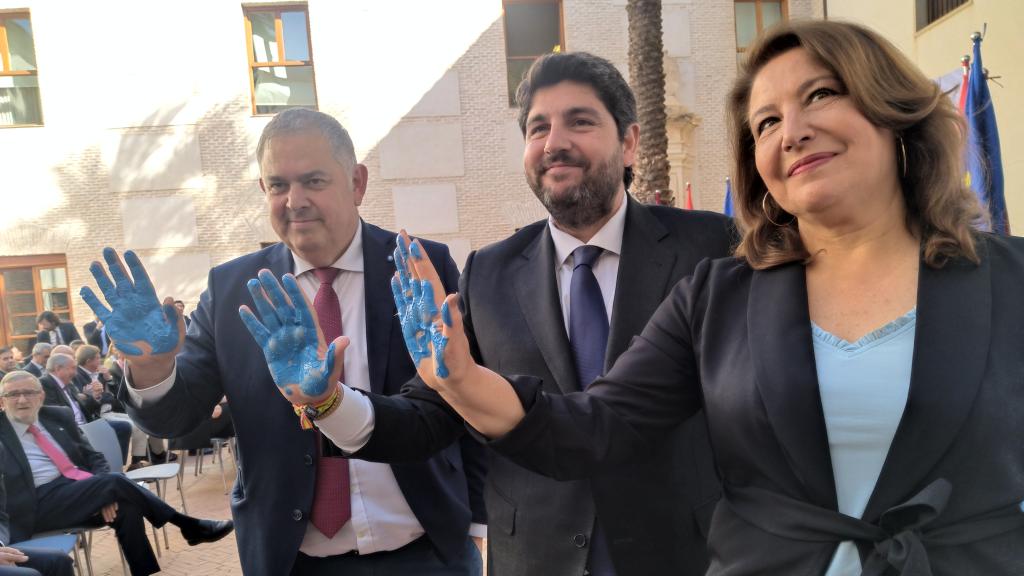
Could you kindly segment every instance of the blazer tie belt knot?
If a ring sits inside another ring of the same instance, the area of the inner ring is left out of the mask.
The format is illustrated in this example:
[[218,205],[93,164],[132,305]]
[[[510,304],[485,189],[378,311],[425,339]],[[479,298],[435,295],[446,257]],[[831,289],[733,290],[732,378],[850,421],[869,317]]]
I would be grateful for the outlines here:
[[902,576],[933,576],[926,548],[959,545],[989,538],[1024,527],[1024,511],[1021,503],[1017,502],[949,524],[934,527],[932,522],[944,512],[952,491],[952,483],[939,477],[909,499],[886,510],[875,524],[761,488],[726,486],[723,498],[740,517],[763,531],[788,539],[821,543],[856,542],[863,566],[862,576],[883,576],[892,567]]

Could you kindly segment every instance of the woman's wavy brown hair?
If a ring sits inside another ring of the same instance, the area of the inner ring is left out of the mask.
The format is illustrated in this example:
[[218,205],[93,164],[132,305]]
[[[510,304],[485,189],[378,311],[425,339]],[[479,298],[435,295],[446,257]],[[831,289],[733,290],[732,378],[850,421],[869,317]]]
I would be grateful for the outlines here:
[[[962,256],[978,263],[974,227],[984,219],[977,198],[964,184],[963,145],[967,128],[961,117],[936,84],[929,79],[894,46],[872,30],[856,24],[831,21],[806,20],[786,23],[771,29],[750,48],[728,99],[728,118],[735,163],[735,201],[742,238],[735,252],[757,270],[795,261],[807,261],[810,257],[799,236],[798,222],[778,227],[769,221],[761,206],[768,189],[756,169],[754,139],[748,121],[749,96],[755,77],[770,60],[794,48],[801,48],[840,79],[857,109],[875,126],[887,128],[903,140],[906,152],[906,175],[900,158],[895,158],[906,207],[906,225],[921,236],[924,260],[930,267],[942,267],[948,260]],[[785,225],[793,219],[769,198],[767,205],[773,221]],[[896,142],[896,154],[900,157],[900,144]]]

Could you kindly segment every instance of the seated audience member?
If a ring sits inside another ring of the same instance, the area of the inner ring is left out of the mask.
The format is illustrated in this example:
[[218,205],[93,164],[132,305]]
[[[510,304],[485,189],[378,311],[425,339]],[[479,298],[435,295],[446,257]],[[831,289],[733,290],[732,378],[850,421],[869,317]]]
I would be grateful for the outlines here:
[[37,336],[37,342],[55,345],[60,344],[69,344],[73,341],[82,339],[74,325],[68,322],[62,322],[54,312],[48,310],[41,313],[37,320],[37,325],[39,329]]
[[0,379],[7,373],[17,369],[17,365],[14,356],[14,349],[11,347],[4,346],[0,348]]
[[[80,426],[101,417],[101,404],[91,395],[82,392],[71,383],[77,370],[74,359],[67,354],[53,353],[47,361],[47,375],[40,379],[45,395],[44,404],[51,406],[59,406],[68,408],[72,411],[75,423]],[[111,426],[117,435],[122,453],[127,454],[132,431],[131,422],[109,421]]]
[[133,576],[154,574],[160,569],[145,532],[144,518],[158,528],[169,522],[178,527],[184,539],[191,545],[219,540],[233,531],[233,522],[197,519],[179,513],[152,493],[120,474],[111,473],[106,460],[83,438],[68,408],[43,407],[43,389],[38,379],[24,371],[14,371],[0,380],[0,443],[7,448],[0,455],[0,471],[10,489],[8,504],[11,538],[15,540],[30,538],[32,534],[100,521],[112,525],[131,572]]
[[84,345],[85,345],[85,342],[81,340],[73,340],[69,345],[73,352],[78,352],[76,351]]
[[[0,474],[0,576],[73,576],[73,565],[69,556],[59,551],[31,546],[10,546],[10,520],[6,511],[6,494],[5,483]],[[5,450],[0,443],[0,462],[3,458]]]
[[24,366],[24,370],[34,375],[40,379],[46,372],[45,368],[47,361],[51,354],[53,346],[47,343],[38,343],[33,346],[31,355],[29,360]]
[[75,356],[77,367],[72,383],[83,393],[90,396],[100,404],[100,416],[110,422],[118,421],[128,423],[131,427],[131,452],[132,456],[130,470],[147,464],[147,445],[155,462],[164,462],[168,459],[162,439],[149,436],[137,426],[125,412],[122,404],[116,397],[117,390],[107,368],[103,366],[100,351],[96,346],[84,345],[77,350]]

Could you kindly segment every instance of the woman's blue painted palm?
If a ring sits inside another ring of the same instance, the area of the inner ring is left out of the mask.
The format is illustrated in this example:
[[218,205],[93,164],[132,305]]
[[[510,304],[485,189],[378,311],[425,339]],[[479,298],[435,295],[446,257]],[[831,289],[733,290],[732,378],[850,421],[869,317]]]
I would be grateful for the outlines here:
[[306,404],[328,395],[336,384],[341,367],[335,370],[336,345],[332,342],[326,349],[312,312],[293,275],[286,274],[279,284],[269,270],[261,270],[257,279],[248,280],[247,287],[261,316],[259,320],[247,306],[240,307],[239,313],[247,329],[262,349],[273,379],[284,396],[294,404]]
[[93,262],[89,268],[108,305],[103,304],[90,287],[82,287],[79,294],[103,323],[107,334],[122,352],[129,356],[157,355],[176,352],[183,338],[183,327],[176,308],[170,303],[161,304],[148,275],[134,251],[125,251],[124,260],[131,274],[130,278],[116,252],[108,247],[102,251],[109,270],[109,277],[100,262]]
[[[419,368],[422,361],[433,356],[436,375],[441,378],[448,378],[448,371],[443,355],[449,339],[443,333],[438,318],[438,308],[436,302],[434,288],[430,281],[413,278],[409,268],[409,257],[423,260],[424,256],[418,243],[414,243],[407,249],[404,238],[399,234],[394,255],[396,274],[392,279],[391,286],[406,346],[415,365]],[[441,306],[441,319],[450,327],[451,321],[446,301]]]

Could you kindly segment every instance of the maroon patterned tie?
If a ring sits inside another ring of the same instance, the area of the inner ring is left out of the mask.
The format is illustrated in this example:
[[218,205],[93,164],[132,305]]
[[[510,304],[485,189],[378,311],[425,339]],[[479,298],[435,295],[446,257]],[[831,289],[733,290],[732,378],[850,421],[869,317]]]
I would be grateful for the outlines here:
[[[345,457],[324,456],[321,445],[325,440],[318,436],[318,454],[316,482],[311,522],[325,537],[332,538],[351,517],[350,483],[348,461]],[[339,272],[337,268],[327,267],[313,270],[320,283],[313,303],[321,331],[327,345],[342,334],[342,324],[340,304],[337,294],[333,287],[334,280]]]

